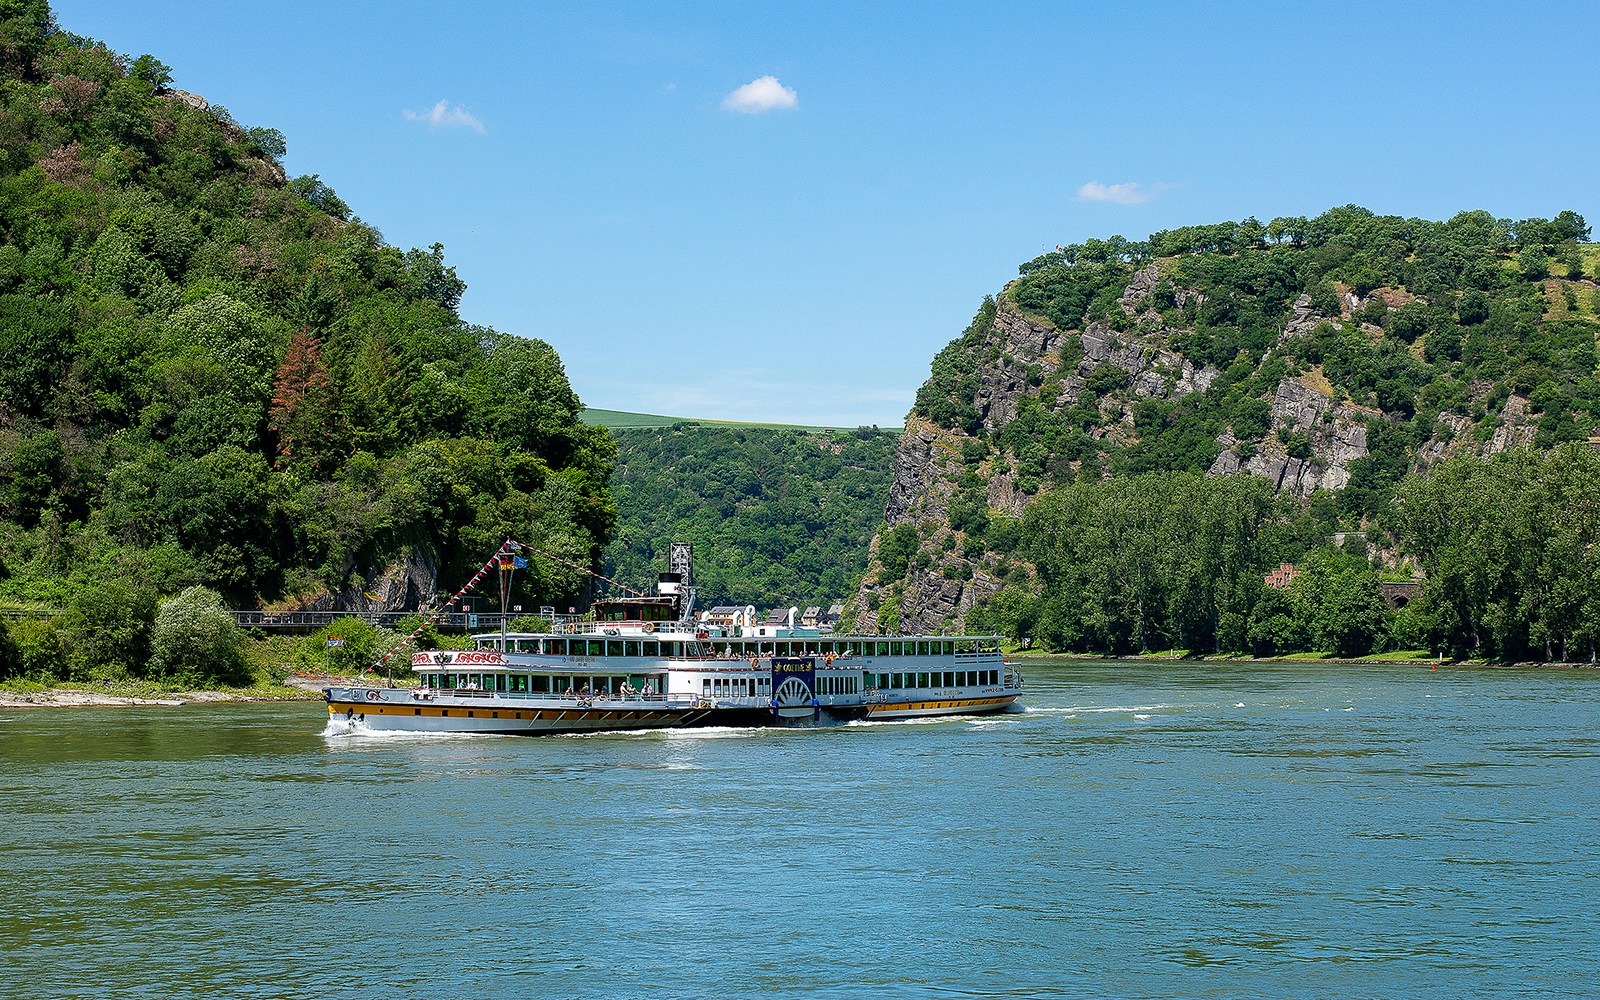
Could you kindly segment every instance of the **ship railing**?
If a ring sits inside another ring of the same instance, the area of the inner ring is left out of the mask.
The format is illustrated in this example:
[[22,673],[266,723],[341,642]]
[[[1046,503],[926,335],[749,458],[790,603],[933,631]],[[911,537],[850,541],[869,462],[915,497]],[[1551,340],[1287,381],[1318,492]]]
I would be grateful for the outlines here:
[[675,696],[664,696],[658,692],[647,694],[643,692],[595,692],[591,693],[564,691],[556,692],[495,691],[467,688],[409,689],[421,690],[425,699],[451,696],[516,701],[540,700],[579,703],[626,703],[643,702],[655,704],[671,701]]
[[1000,657],[999,650],[986,650],[977,652],[966,652],[958,651],[953,654],[957,662],[969,662],[992,661]]
[[554,632],[560,634],[575,634],[604,633],[608,629],[654,627],[654,633],[706,632],[704,623],[685,621],[607,620],[603,621],[580,615],[558,615],[553,623]]

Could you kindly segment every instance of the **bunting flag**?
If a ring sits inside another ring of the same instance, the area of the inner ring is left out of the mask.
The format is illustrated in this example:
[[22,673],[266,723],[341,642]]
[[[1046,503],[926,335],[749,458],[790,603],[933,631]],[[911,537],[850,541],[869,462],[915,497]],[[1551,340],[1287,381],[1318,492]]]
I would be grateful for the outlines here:
[[466,594],[493,570],[509,571],[526,567],[529,561],[512,553],[530,552],[608,583],[636,597],[646,597],[645,593],[572,562],[527,544],[507,538],[503,544],[464,585],[438,610],[426,616],[422,625],[380,657],[378,665],[383,667],[401,649],[415,640],[453,607],[462,601]]

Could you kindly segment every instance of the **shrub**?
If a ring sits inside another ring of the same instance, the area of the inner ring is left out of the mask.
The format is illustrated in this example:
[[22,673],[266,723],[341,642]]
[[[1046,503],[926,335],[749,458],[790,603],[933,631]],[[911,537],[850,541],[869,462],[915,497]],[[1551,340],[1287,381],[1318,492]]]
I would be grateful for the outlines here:
[[40,620],[13,621],[6,627],[13,652],[9,673],[0,661],[0,676],[22,677],[45,683],[65,679],[69,672],[66,645],[60,633],[52,622]]
[[197,585],[160,604],[151,634],[151,665],[154,673],[165,678],[196,684],[244,682],[249,676],[243,655],[243,634],[217,592]]
[[[379,639],[378,630],[364,620],[352,617],[326,627],[307,637],[301,644],[300,661],[307,669],[320,671],[326,666],[332,673],[353,674],[372,666],[380,652],[377,647]],[[329,646],[329,639],[340,640],[339,646]]]

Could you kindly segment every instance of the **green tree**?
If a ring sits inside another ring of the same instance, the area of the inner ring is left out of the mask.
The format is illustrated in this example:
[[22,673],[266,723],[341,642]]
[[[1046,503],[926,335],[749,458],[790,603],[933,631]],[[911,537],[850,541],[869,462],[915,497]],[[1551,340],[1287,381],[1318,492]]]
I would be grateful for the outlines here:
[[63,620],[63,630],[70,635],[72,652],[80,673],[103,673],[139,677],[149,675],[150,643],[157,602],[154,593],[116,580],[79,591]]

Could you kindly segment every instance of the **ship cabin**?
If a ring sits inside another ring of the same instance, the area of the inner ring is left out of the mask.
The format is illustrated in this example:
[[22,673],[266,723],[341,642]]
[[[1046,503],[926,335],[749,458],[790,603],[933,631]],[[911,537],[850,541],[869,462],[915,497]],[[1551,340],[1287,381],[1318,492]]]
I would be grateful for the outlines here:
[[620,599],[608,599],[597,601],[593,604],[594,621],[609,625],[640,625],[675,621],[678,617],[678,598],[668,597],[643,597]]
[[[817,694],[828,704],[838,695],[849,701],[880,693],[1012,686],[995,637],[835,637],[810,630],[757,627],[740,636],[677,632],[568,635],[519,633],[475,635],[476,653],[418,653],[413,664],[423,688],[458,693],[503,692],[513,696],[628,698],[667,693],[719,699],[770,697],[772,658],[807,658],[815,660]],[[634,614],[656,606],[651,602],[625,601],[621,613]]]

